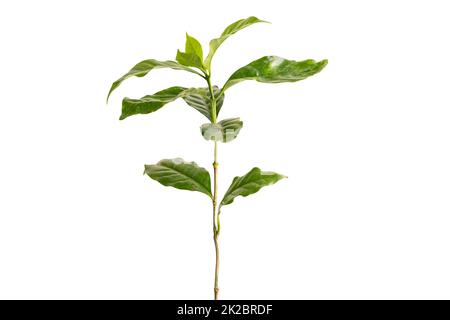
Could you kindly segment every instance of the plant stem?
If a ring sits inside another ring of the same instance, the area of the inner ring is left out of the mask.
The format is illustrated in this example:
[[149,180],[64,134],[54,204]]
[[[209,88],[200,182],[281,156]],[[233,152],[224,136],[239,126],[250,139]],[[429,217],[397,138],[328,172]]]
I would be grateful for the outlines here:
[[215,249],[215,269],[214,292],[214,300],[218,300],[219,288],[218,282],[219,280],[218,275],[219,277],[219,249],[218,238],[219,234],[218,223],[217,218],[218,220],[217,203],[217,176],[218,172],[217,151],[217,143],[215,140],[214,145],[214,160],[213,164],[214,172],[214,178],[213,201],[213,234]]
[[[217,141],[214,141],[214,158],[213,167],[214,171],[213,192],[213,197],[212,201],[213,207],[213,237],[215,248],[215,267],[214,290],[214,300],[218,300],[219,292],[219,249],[218,238],[220,230],[219,226],[217,202],[217,192],[218,182],[217,178],[218,172],[217,149]],[[205,78],[207,82],[210,95],[211,99],[211,122],[216,124],[217,118],[217,106],[216,99],[213,88],[211,84],[211,71],[209,70]]]
[[206,79],[208,86],[209,91],[211,98],[211,121],[212,123],[216,123],[217,115],[216,97],[215,97],[213,88],[211,84],[211,75],[209,72],[209,74],[206,78]]

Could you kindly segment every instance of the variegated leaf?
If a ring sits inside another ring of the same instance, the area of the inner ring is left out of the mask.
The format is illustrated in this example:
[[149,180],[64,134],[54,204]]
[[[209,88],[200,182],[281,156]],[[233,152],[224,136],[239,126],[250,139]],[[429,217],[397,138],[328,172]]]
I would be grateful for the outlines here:
[[[184,93],[183,98],[186,102],[189,105],[201,113],[210,120],[212,119],[211,112],[211,96],[208,88],[190,88]],[[216,101],[216,108],[217,116],[223,104],[224,100],[224,93]],[[213,89],[214,95],[217,97],[220,91],[218,87],[214,85]]]
[[238,118],[232,118],[228,119],[225,119],[217,123],[206,123],[201,126],[201,132],[203,136],[206,140],[218,141],[226,143],[234,140],[237,136],[240,130],[243,126],[243,122]]

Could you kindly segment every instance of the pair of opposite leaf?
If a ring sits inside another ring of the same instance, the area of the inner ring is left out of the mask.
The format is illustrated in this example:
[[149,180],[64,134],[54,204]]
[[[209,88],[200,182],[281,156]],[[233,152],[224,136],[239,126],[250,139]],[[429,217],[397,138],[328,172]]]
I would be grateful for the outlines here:
[[[174,86],[143,97],[139,99],[123,98],[120,121],[132,115],[153,113],[165,105],[179,98],[183,99],[188,105],[202,114],[211,122],[201,125],[201,133],[206,140],[228,142],[235,139],[243,125],[242,121],[238,118],[225,119],[221,121],[216,121],[223,104],[226,90],[237,83],[247,80],[255,80],[259,82],[270,83],[293,82],[302,80],[319,72],[327,65],[327,59],[317,62],[313,60],[295,61],[286,59],[276,56],[265,56],[250,63],[238,69],[232,74],[221,88],[211,85],[210,80],[212,58],[222,43],[231,35],[255,23],[266,22],[255,17],[251,17],[237,21],[226,28],[220,37],[210,40],[208,54],[204,59],[202,46],[198,40],[186,33],[185,52],[178,50],[175,61],[162,61],[150,59],[139,62],[128,72],[113,83],[107,97],[107,101],[112,93],[124,80],[134,76],[143,77],[154,69],[167,68],[189,72],[205,79],[209,87],[195,88],[189,88],[178,86]],[[154,165],[145,165],[145,173],[155,180],[166,186],[170,186],[180,189],[202,192],[212,198],[210,175],[207,170],[198,166],[193,162],[186,162],[180,159],[165,159]],[[285,176],[272,172],[264,172],[255,167],[245,175],[241,177],[235,177],[219,206],[231,204],[237,196],[246,196],[254,193],[263,187],[275,183]]]
[[[160,161],[154,165],[145,165],[145,173],[150,177],[163,185],[174,187],[179,189],[202,192],[212,199],[213,197],[211,189],[211,179],[208,171],[204,168],[200,167],[194,162],[186,162],[179,158],[177,159],[165,159]],[[255,167],[245,175],[241,177],[235,177],[233,181],[219,205],[219,212],[221,207],[232,203],[237,196],[246,196],[255,193],[263,187],[274,183],[285,177],[282,175],[272,172],[264,172]]]

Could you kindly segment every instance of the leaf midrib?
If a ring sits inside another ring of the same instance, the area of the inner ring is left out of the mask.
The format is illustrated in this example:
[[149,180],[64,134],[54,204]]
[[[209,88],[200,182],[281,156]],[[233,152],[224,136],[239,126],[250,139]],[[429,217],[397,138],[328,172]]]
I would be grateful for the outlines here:
[[206,188],[206,187],[195,180],[191,177],[180,171],[173,169],[175,168],[167,167],[169,166],[159,164],[159,166],[165,168],[170,170],[168,171],[172,171],[181,175],[188,178],[193,181],[199,186],[206,191],[207,194],[211,197],[212,197],[211,191]]

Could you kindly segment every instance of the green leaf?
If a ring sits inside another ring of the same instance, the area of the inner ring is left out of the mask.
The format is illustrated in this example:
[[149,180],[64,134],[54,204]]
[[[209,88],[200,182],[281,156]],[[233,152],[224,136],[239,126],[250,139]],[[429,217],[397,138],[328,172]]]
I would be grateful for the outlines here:
[[241,177],[235,177],[233,181],[220,204],[221,206],[231,204],[237,196],[247,196],[255,193],[265,186],[271,185],[284,178],[286,178],[285,176],[272,172],[262,172],[259,168],[255,167],[245,175]]
[[296,61],[290,60],[275,56],[265,56],[235,71],[227,81],[222,90],[224,91],[235,84],[247,80],[255,80],[259,82],[271,83],[292,82],[302,80],[319,72],[326,66],[328,61],[324,60],[317,62],[313,60]]
[[177,51],[176,60],[182,65],[190,67],[188,66],[190,66],[198,68],[202,70],[203,70],[202,63],[201,65],[201,60],[194,54],[190,54],[182,52],[179,50]]
[[201,132],[203,136],[206,140],[218,141],[226,143],[234,140],[237,136],[240,130],[243,126],[243,122],[238,118],[231,118],[229,119],[225,119],[217,123],[206,123],[201,126]]
[[122,113],[119,120],[122,120],[130,116],[138,114],[147,114],[156,111],[162,107],[166,104],[173,101],[182,96],[187,89],[179,86],[175,86],[163,90],[156,93],[152,95],[147,95],[139,99],[124,98],[122,102]]
[[268,22],[259,19],[253,16],[244,19],[238,20],[227,27],[223,32],[219,38],[212,39],[209,44],[209,52],[204,62],[204,65],[207,70],[210,70],[211,64],[212,59],[215,53],[220,46],[228,37],[241,30],[253,24],[261,22]]
[[[211,114],[211,97],[208,88],[186,88],[178,86],[174,86],[155,93],[152,95],[147,95],[139,99],[124,98],[122,102],[122,113],[120,117],[120,121],[130,116],[138,114],[147,114],[158,110],[166,104],[179,98],[183,98],[187,104],[195,109],[204,115],[210,120],[212,119]],[[220,90],[216,85],[213,89],[216,99],[217,106],[216,110],[218,114],[223,104],[224,98],[223,94],[219,97],[218,97]]]
[[186,37],[185,52],[195,54],[198,58],[199,56],[200,61],[203,61],[203,52],[202,47],[199,41],[193,37],[188,35],[186,32]]
[[108,94],[107,98],[107,102],[112,92],[125,80],[133,76],[139,77],[143,77],[153,69],[162,68],[169,68],[177,70],[182,70],[197,74],[203,77],[200,73],[175,61],[160,61],[152,59],[148,59],[140,62],[137,64],[127,73],[113,83]]
[[211,181],[209,173],[206,169],[200,167],[194,162],[187,162],[180,158],[174,159],[164,159],[160,161],[155,165],[145,165],[145,169],[144,174],[147,174],[151,178],[166,186],[170,186],[178,189],[202,192],[212,198],[211,189]]
[[[184,93],[183,98],[187,104],[195,109],[201,113],[211,121],[212,120],[211,111],[211,106],[212,102],[211,99],[211,95],[208,88],[190,88]],[[220,110],[223,104],[224,100],[224,95],[222,94],[219,98],[219,93],[220,91],[218,87],[214,85],[213,90],[216,100],[216,111],[218,116]]]
[[195,67],[201,70],[204,70],[203,61],[203,52],[202,47],[199,41],[193,37],[189,36],[186,32],[186,37],[185,52],[182,52],[178,49],[176,59],[180,64],[190,67],[189,66]]

